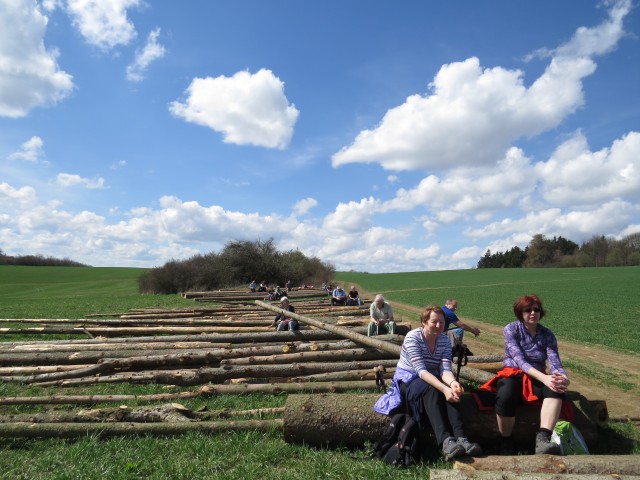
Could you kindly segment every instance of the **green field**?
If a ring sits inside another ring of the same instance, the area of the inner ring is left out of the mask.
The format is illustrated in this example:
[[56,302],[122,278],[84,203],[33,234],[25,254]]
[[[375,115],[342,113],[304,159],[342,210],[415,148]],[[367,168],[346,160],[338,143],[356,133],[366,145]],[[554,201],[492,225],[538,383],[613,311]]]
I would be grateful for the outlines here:
[[146,270],[135,268],[44,267],[8,266],[0,266],[0,318],[81,318],[87,315],[98,313],[116,313],[125,311],[130,308],[161,306],[165,307],[193,305],[193,302],[187,301],[178,295],[138,295],[138,277]]
[[[281,430],[265,432],[229,432],[225,434],[189,434],[169,438],[133,437],[104,439],[93,436],[72,440],[0,439],[0,479],[183,479],[206,478],[242,480],[253,478],[276,479],[312,479],[427,478],[430,467],[448,467],[438,460],[438,451],[432,452],[432,462],[413,468],[397,470],[380,462],[367,459],[368,450],[318,449],[284,443]],[[354,282],[367,292],[383,292],[389,300],[421,307],[429,303],[441,304],[449,296],[459,298],[462,316],[502,325],[512,320],[511,306],[516,297],[533,291],[543,298],[549,315],[545,320],[561,338],[604,345],[609,348],[638,352],[638,333],[634,328],[640,315],[639,300],[640,268],[598,269],[480,270],[392,274],[339,273],[336,278],[345,284]],[[179,295],[138,295],[136,278],[145,270],[124,268],[38,267],[0,266],[0,318],[80,318],[91,314],[120,313],[134,307],[171,306],[193,306],[193,302],[182,299]],[[63,394],[168,393],[173,389],[163,385],[137,385],[115,384],[63,389],[27,386],[0,382],[0,397]],[[228,395],[182,401],[185,406],[194,410],[246,409],[283,406],[287,395],[255,395]],[[596,453],[638,453],[637,429],[628,424],[619,424],[604,432]],[[17,413],[68,407],[20,406],[0,406],[0,414]]]
[[606,267],[601,268],[533,269],[488,269],[387,274],[372,274],[344,272],[336,275],[336,280],[346,285],[354,282],[369,293],[383,293],[388,300],[420,307],[430,304],[442,305],[447,298],[456,298],[459,302],[458,315],[502,326],[514,320],[512,307],[515,300],[522,295],[536,293],[543,301],[547,314],[543,321],[560,339],[581,343],[595,344],[622,351],[640,354],[640,267]]

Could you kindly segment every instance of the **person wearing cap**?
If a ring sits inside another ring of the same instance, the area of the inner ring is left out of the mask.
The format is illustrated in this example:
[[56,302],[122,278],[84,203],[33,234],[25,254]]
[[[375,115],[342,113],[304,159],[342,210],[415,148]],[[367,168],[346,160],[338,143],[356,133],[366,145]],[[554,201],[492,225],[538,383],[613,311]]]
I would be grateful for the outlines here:
[[380,327],[385,326],[387,334],[395,334],[396,325],[391,305],[385,301],[383,295],[377,294],[370,307],[370,322],[368,326],[368,336],[374,336],[380,334]]
[[[271,326],[276,326],[276,331],[284,331],[288,330],[291,331],[298,330],[298,321],[287,316],[283,313],[279,313],[281,314],[276,315],[274,320]],[[281,308],[290,312],[295,312],[295,308],[290,304],[287,296],[280,298]]]

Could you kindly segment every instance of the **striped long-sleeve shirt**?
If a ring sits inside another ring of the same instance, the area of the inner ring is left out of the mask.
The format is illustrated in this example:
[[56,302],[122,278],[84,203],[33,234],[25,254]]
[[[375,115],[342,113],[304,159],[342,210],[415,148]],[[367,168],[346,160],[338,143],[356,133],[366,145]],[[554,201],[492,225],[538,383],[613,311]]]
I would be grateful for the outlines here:
[[421,328],[416,328],[408,333],[405,337],[401,350],[400,359],[396,367],[409,371],[415,371],[419,376],[422,371],[426,370],[437,377],[440,377],[444,371],[451,371],[451,361],[452,349],[450,341],[446,335],[442,334],[437,339],[435,351],[431,353],[423,336]]
[[566,375],[558,353],[556,337],[549,329],[540,324],[537,325],[536,335],[531,336],[524,325],[522,321],[517,320],[505,326],[504,330],[505,346],[505,352],[503,366],[521,369],[526,374],[532,367],[543,373],[546,373],[546,361],[548,360],[550,373],[560,373]]

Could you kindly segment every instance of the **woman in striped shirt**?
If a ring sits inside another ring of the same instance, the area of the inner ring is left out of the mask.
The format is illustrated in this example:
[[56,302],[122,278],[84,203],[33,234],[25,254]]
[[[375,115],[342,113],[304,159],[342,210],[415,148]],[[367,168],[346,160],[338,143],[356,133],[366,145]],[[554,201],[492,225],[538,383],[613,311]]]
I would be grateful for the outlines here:
[[421,316],[421,326],[409,332],[405,337],[391,387],[384,396],[380,398],[374,407],[375,411],[388,415],[393,410],[401,406],[404,395],[408,412],[423,429],[429,422],[447,460],[464,455],[478,456],[482,454],[480,446],[469,441],[464,434],[461,414],[459,406],[463,388],[452,373],[451,366],[451,344],[447,336],[443,334],[445,322],[444,313],[440,307],[428,305]]

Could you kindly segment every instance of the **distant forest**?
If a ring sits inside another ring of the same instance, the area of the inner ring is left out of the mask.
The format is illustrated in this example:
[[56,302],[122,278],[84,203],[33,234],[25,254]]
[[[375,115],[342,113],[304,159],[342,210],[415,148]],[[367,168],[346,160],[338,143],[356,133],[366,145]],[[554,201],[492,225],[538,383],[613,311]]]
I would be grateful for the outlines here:
[[561,236],[548,239],[541,234],[535,235],[527,247],[523,250],[517,246],[505,252],[492,253],[488,249],[477,265],[477,268],[516,268],[539,267],[591,267],[614,266],[635,266],[640,265],[640,233],[634,233],[620,240],[609,239],[604,236],[594,236],[588,241],[580,245]]
[[0,265],[40,266],[61,266],[88,267],[89,265],[84,264],[71,260],[67,258],[59,259],[52,257],[45,257],[39,254],[34,255],[14,256],[6,255],[0,248]]

